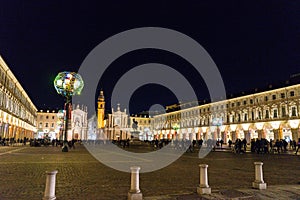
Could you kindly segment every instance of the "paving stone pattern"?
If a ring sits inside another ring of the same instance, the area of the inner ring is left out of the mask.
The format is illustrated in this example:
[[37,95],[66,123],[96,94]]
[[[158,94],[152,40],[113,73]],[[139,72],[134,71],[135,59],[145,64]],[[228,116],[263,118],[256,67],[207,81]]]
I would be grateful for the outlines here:
[[[285,194],[286,199],[297,199],[300,195],[300,156],[283,154],[262,155],[248,153],[244,154],[235,154],[226,151],[222,152],[212,152],[206,157],[200,160],[197,156],[197,150],[193,153],[186,153],[179,159],[167,167],[154,172],[140,174],[140,188],[145,199],[226,199],[261,199],[279,197],[278,193]],[[61,152],[60,147],[0,147],[0,176],[1,180],[0,189],[0,199],[33,200],[42,198],[44,194],[46,177],[45,171],[59,170],[56,179],[56,196],[58,200],[63,199],[126,199],[130,186],[130,174],[114,170],[102,164],[93,158],[84,147],[77,145],[76,149],[72,149],[68,152]],[[251,185],[254,180],[254,161],[263,161],[264,179],[268,186],[273,189],[264,194],[252,189]],[[208,164],[208,168],[209,184],[212,189],[213,194],[200,197],[195,192],[199,182],[199,169],[198,165],[203,163]],[[280,189],[279,185],[285,185],[286,191]],[[137,149],[128,149],[134,151],[146,151]]]

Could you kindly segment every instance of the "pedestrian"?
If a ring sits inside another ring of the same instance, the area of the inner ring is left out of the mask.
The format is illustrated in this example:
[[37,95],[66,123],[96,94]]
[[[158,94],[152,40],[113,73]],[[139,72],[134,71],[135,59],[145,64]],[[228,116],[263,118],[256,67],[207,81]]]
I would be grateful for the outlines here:
[[298,138],[297,151],[296,149],[295,155],[297,155],[297,153],[300,147],[300,138]]
[[230,139],[228,140],[229,148],[231,148],[232,142]]
[[244,151],[244,153],[246,153],[247,141],[245,137],[242,142]]

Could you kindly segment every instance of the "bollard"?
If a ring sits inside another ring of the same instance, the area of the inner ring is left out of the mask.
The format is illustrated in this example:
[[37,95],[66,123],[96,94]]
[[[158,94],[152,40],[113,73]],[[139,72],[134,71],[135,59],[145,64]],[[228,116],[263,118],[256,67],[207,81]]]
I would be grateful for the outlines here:
[[136,167],[137,166],[129,168],[131,169],[131,188],[129,192],[128,193],[128,200],[142,200],[142,194],[139,188],[139,173],[140,167]]
[[263,163],[261,162],[254,162],[255,168],[255,180],[252,184],[252,187],[256,189],[261,189],[259,190],[266,189],[267,187],[267,186],[263,179],[263,174],[262,167]]
[[56,175],[58,171],[54,170],[56,171],[48,172],[50,171],[46,171],[46,176],[47,174],[46,181],[45,193],[43,199],[44,200],[54,200],[56,199],[55,192]]
[[208,165],[206,164],[201,164],[199,165],[200,169],[200,183],[198,188],[197,186],[197,193],[200,194],[211,194],[211,189],[208,184],[208,178],[207,171]]

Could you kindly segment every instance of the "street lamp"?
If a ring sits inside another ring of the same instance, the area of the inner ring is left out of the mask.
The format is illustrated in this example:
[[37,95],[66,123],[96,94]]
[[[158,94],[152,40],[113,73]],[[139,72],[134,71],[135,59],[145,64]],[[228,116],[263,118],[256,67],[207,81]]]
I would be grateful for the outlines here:
[[[177,135],[177,131],[180,127],[179,124],[175,123],[172,128],[173,128],[174,131],[175,129],[174,137],[178,136]],[[175,137],[175,139],[176,139],[176,138]]]
[[83,88],[84,84],[82,79],[80,75],[74,72],[70,72],[64,71],[66,72],[59,72],[54,81],[54,86],[58,94],[59,94],[65,97],[65,104],[66,116],[65,120],[64,141],[64,145],[62,149],[63,152],[68,152],[68,148],[67,133],[71,117],[70,109],[72,104],[72,96],[75,95],[80,95],[81,91]]

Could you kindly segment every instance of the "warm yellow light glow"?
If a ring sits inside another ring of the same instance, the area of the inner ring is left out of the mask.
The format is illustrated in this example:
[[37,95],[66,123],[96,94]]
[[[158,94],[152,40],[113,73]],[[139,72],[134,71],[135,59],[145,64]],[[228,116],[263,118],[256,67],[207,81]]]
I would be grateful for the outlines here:
[[300,120],[289,120],[288,122],[291,127],[291,128],[295,129],[299,127]]
[[262,129],[264,125],[264,123],[262,122],[258,122],[256,123],[255,124],[255,125],[258,130],[262,130]]
[[278,129],[282,121],[273,121],[268,123],[272,124],[271,125],[273,129]]
[[226,126],[224,125],[223,125],[219,127],[221,132],[225,131]]
[[242,127],[244,131],[247,131],[249,129],[250,123],[245,123],[247,124],[241,124]]
[[231,131],[235,131],[237,126],[236,124],[231,124],[230,127]]

